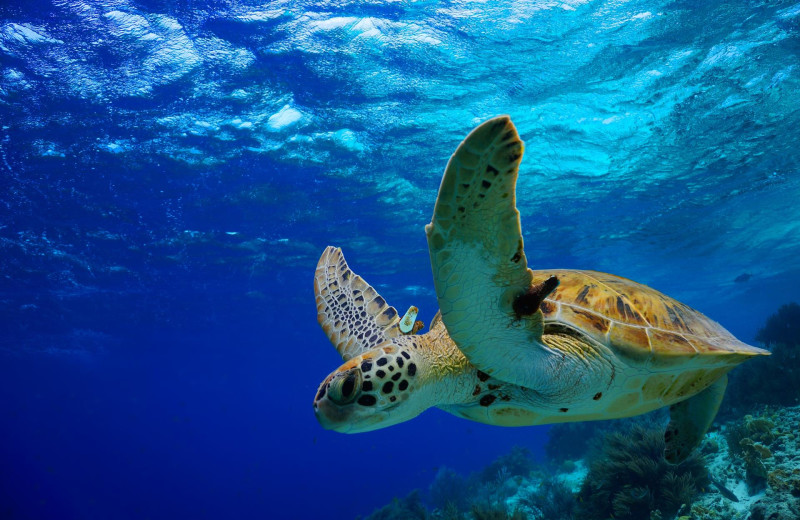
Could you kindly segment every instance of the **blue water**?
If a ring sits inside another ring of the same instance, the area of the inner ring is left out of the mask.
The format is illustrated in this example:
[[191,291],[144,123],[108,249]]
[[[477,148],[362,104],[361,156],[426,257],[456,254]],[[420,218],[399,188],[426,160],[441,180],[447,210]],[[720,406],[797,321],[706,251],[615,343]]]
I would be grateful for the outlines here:
[[780,304],[796,299],[800,281],[800,81],[800,4],[793,2],[554,1],[550,2],[210,1],[55,0],[1,3],[0,16],[0,517],[13,519],[354,518],[430,482],[440,466],[476,471],[517,443],[541,457],[548,428],[496,429],[430,410],[413,421],[375,432],[348,436],[321,429],[310,407],[318,383],[342,361],[317,324],[311,277],[325,245],[342,246],[351,266],[400,311],[417,304],[426,323],[437,310],[424,234],[446,159],[472,127],[491,116],[510,113],[527,145],[517,192],[527,253],[532,268],[585,268],[606,271],[644,282],[710,315],[746,342]]

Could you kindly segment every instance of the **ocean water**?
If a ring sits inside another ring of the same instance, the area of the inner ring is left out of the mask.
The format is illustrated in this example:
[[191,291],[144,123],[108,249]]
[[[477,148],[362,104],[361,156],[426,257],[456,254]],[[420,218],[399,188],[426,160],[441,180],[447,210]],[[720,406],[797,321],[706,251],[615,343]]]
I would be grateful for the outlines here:
[[347,519],[366,514],[415,488],[425,489],[443,465],[462,472],[478,470],[517,444],[541,459],[549,427],[501,428],[472,423],[432,409],[410,422],[369,433],[345,435],[322,429],[311,404],[319,382],[342,361],[317,324],[313,290],[313,268],[326,245],[342,247],[351,267],[401,311],[414,304],[427,324],[437,309],[424,232],[447,159],[471,128],[494,115],[510,114],[527,146],[516,193],[530,267],[596,269],[643,282],[702,311],[748,343],[778,306],[796,299],[800,281],[800,66],[800,5],[794,1],[701,2],[639,1],[414,1],[6,0],[0,4],[0,519],[309,518]]

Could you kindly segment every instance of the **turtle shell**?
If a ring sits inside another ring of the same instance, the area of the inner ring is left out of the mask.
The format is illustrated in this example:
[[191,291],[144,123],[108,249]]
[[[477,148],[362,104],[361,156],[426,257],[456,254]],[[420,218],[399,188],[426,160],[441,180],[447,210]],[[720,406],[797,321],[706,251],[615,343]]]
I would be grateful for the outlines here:
[[562,270],[533,271],[533,284],[540,283],[552,276],[558,276],[561,285],[540,304],[545,320],[545,334],[567,329],[584,336],[608,348],[629,365],[643,367],[653,371],[671,370],[688,363],[700,366],[733,366],[752,356],[769,353],[741,342],[719,324],[693,309],[651,288],[621,277],[594,271]]

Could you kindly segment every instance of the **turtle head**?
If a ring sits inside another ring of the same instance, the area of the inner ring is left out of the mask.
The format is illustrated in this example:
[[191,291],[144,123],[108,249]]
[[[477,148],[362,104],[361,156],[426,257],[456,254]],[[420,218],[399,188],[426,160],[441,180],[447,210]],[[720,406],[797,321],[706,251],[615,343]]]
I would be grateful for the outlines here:
[[314,411],[322,427],[344,433],[357,433],[379,429],[412,419],[430,406],[422,396],[420,376],[421,358],[413,351],[388,342],[349,360],[328,376],[321,384],[314,400]]

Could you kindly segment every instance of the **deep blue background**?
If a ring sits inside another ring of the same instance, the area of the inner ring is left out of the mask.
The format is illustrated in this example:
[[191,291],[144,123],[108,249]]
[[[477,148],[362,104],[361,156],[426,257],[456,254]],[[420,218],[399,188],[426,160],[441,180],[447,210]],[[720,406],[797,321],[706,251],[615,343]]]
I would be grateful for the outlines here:
[[51,0],[0,4],[0,518],[124,519],[190,517],[353,518],[417,487],[425,489],[443,464],[463,472],[477,469],[519,443],[541,456],[547,428],[501,429],[462,421],[435,410],[387,430],[348,436],[322,430],[310,407],[318,383],[342,362],[316,323],[312,276],[318,256],[327,244],[341,246],[351,266],[401,312],[414,303],[428,322],[436,310],[424,233],[445,163],[459,141],[480,121],[501,113],[510,113],[527,145],[517,195],[531,267],[600,269],[647,283],[695,307],[750,342],[765,318],[800,289],[800,134],[797,54],[800,4],[777,2],[566,1],[562,3],[452,2],[164,2]]

